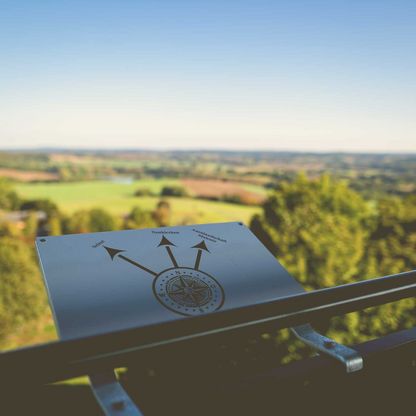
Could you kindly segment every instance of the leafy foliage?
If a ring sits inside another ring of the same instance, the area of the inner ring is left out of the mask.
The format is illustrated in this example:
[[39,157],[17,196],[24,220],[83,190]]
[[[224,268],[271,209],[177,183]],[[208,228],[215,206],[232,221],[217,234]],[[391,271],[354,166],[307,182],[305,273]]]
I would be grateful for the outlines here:
[[335,181],[327,175],[312,181],[301,175],[292,183],[283,182],[265,203],[263,215],[258,215],[253,218],[251,227],[272,253],[284,263],[287,269],[297,277],[307,288],[315,289],[345,282],[358,273],[367,235],[365,225],[370,213],[368,205],[362,198],[343,183]]
[[171,210],[169,202],[165,200],[161,200],[157,205],[156,209],[153,213],[153,218],[157,226],[162,227],[167,226],[170,224],[171,214]]
[[139,207],[134,207],[129,214],[126,219],[124,228],[129,229],[148,228],[155,227],[156,225],[151,212],[143,210]]
[[40,317],[46,311],[46,298],[38,267],[35,261],[33,252],[24,242],[6,237],[1,237],[0,243],[0,344],[6,336],[16,330],[16,328],[30,321],[33,321]]
[[366,275],[389,274],[397,273],[415,267],[416,261],[416,199],[413,195],[405,198],[401,199],[397,197],[385,197],[378,201],[376,208],[377,212],[373,223],[369,240],[365,255],[366,261]]
[[166,186],[162,188],[161,192],[161,196],[169,196],[180,197],[184,197],[188,196],[188,192],[187,191],[184,187],[177,185],[173,185],[171,186]]
[[104,210],[99,208],[89,210],[89,224],[91,232],[111,231],[118,229],[117,222],[113,216]]
[[[385,197],[379,201],[370,203],[363,200],[359,194],[349,188],[344,182],[335,180],[327,175],[311,180],[300,174],[294,182],[281,182],[263,206],[263,214],[254,216],[251,223],[251,229],[288,270],[308,289],[316,289],[351,282],[365,278],[396,273],[414,268],[416,263],[416,219],[415,200],[412,196],[402,200],[395,197]],[[353,313],[341,318],[335,318],[330,322],[317,322],[321,329],[328,330],[328,334],[343,342],[351,343],[359,341],[414,324],[414,310],[416,302],[413,298],[357,313]]]
[[14,210],[19,208],[20,204],[20,199],[9,182],[1,177],[0,180],[0,209],[9,210]]
[[53,215],[58,213],[58,206],[53,202],[48,199],[31,199],[33,200],[24,201],[21,205],[20,209],[23,210],[41,211],[45,212],[48,216]]
[[145,187],[139,187],[134,193],[135,196],[155,196],[155,192],[150,189],[151,188]]
[[97,208],[89,210],[81,210],[76,212],[66,221],[65,230],[68,233],[79,233],[94,232],[111,231],[119,229],[119,226],[116,218],[103,209]]

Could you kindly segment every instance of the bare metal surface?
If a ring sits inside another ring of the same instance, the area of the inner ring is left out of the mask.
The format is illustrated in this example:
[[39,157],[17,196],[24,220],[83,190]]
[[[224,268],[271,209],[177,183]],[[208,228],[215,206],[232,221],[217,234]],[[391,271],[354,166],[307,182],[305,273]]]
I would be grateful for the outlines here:
[[106,416],[142,416],[142,414],[125,391],[118,381],[113,371],[110,371],[90,376],[91,387],[98,403]]
[[358,371],[363,368],[363,359],[358,352],[351,348],[338,343],[331,339],[320,334],[316,331],[313,328],[310,324],[306,324],[292,327],[291,329],[295,336],[311,347],[326,355],[330,356],[344,364],[347,372],[349,373]]

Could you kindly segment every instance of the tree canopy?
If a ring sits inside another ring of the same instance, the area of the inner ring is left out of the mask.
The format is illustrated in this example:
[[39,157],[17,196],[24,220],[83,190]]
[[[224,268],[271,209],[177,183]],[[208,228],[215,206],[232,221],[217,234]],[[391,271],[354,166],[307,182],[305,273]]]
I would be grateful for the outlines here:
[[[294,182],[281,182],[264,204],[262,213],[253,217],[250,228],[288,270],[296,278],[308,289],[315,289],[347,283],[366,278],[402,272],[414,268],[416,263],[416,209],[415,198],[411,197],[401,199],[389,196],[379,200],[366,201],[356,192],[350,189],[346,183],[325,175],[312,180],[300,174]],[[413,324],[413,313],[416,303],[413,298],[333,319],[330,323],[317,323],[330,330],[328,334],[344,342],[355,342]]]
[[34,254],[27,244],[19,240],[6,237],[1,237],[0,242],[0,341],[3,341],[4,337],[19,327],[27,322],[35,320],[45,313],[47,303],[44,288],[36,262],[34,258]]

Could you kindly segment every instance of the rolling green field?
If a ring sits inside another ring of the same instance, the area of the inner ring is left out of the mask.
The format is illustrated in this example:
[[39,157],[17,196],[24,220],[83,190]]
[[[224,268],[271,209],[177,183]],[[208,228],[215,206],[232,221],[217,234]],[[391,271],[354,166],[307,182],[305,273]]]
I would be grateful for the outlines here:
[[[16,185],[16,189],[22,197],[30,199],[47,198],[55,202],[63,212],[70,214],[78,210],[99,207],[107,210],[113,214],[121,216],[129,212],[133,206],[138,206],[147,210],[153,209],[161,198],[157,196],[134,196],[135,189],[146,188],[157,194],[164,186],[178,184],[179,181],[172,179],[145,179],[126,184],[109,181],[97,181],[66,183],[38,183],[32,184],[28,183]],[[247,224],[254,213],[258,212],[261,208],[213,201],[200,200],[191,198],[165,198],[170,202],[172,211],[172,225],[203,222],[241,221]]]

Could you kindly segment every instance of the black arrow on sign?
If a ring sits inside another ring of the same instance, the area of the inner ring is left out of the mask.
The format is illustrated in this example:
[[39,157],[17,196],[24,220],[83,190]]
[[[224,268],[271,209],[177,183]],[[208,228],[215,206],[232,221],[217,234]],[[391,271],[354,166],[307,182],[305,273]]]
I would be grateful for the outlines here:
[[194,269],[199,270],[199,267],[203,250],[209,252],[204,240],[203,239],[200,243],[192,247],[193,248],[197,248],[198,250],[195,262]]
[[170,246],[174,246],[176,245],[171,242],[163,235],[158,247],[163,246],[165,247],[170,258],[175,268],[179,267],[177,262],[173,254]]
[[116,256],[121,259],[133,265],[150,274],[154,276],[157,276],[158,274],[144,266],[129,258],[119,253],[125,252],[125,250],[122,250],[104,246],[102,246],[106,249],[112,260],[114,260],[115,255]]

